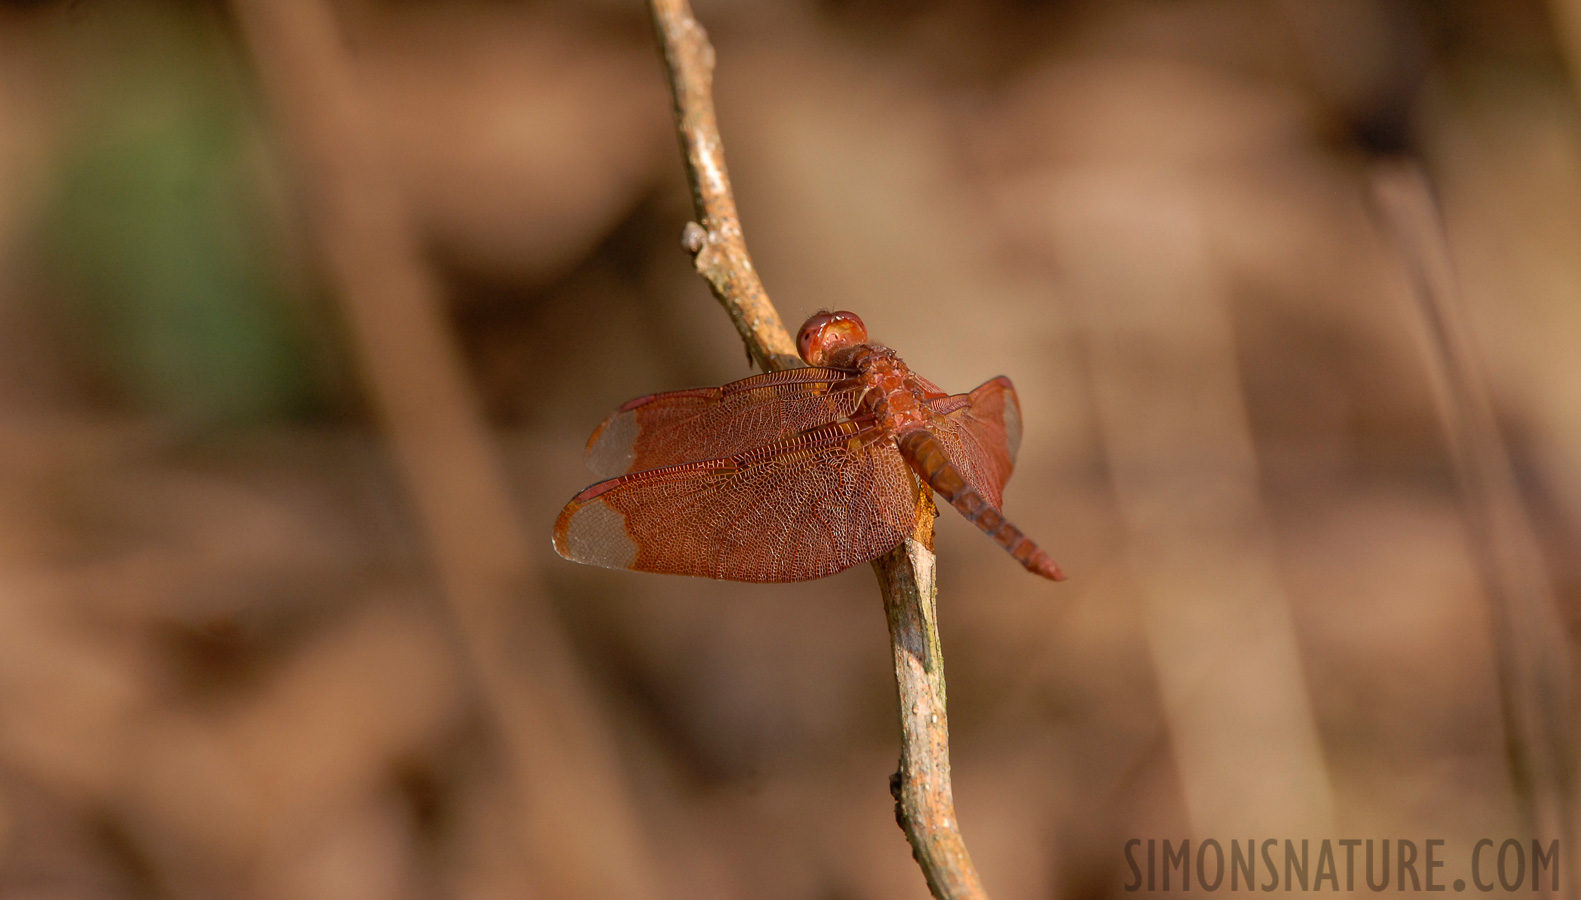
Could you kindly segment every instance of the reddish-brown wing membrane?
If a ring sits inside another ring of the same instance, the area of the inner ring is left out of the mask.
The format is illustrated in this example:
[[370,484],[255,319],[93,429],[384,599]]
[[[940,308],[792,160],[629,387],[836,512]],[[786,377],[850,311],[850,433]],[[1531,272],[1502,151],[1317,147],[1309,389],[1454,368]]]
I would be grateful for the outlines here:
[[640,471],[596,484],[572,499],[555,525],[554,540],[557,551],[570,560],[613,568],[759,582],[788,582],[822,577],[876,557],[898,545],[910,531],[916,511],[912,476],[893,443],[869,417],[821,425],[730,457]]
[[1013,386],[1008,378],[999,376],[981,385],[967,394],[954,395],[931,401],[929,405],[942,417],[930,423],[930,428],[964,479],[997,509],[1001,508],[1003,489],[1012,472],[1021,437],[1021,419],[1019,405]]
[[588,466],[602,478],[702,460],[723,459],[817,426],[853,415],[861,393],[860,383],[847,370],[811,367],[755,376],[720,386],[656,394],[632,400],[608,417],[590,437],[587,447]]

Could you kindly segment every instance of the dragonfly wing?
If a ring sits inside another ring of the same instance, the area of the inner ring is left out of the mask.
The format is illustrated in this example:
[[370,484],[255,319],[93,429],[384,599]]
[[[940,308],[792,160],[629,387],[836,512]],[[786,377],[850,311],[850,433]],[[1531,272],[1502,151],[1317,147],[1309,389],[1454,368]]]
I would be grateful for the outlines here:
[[929,403],[938,417],[931,428],[947,455],[968,482],[996,508],[1001,508],[1003,488],[1012,473],[1021,438],[1021,415],[1014,387],[1008,378],[1001,376],[984,383],[969,393],[944,397]]
[[587,446],[587,463],[597,476],[607,478],[628,473],[698,461],[721,459],[766,445],[809,428],[847,418],[854,413],[862,390],[852,372],[840,369],[809,367],[756,376],[720,386],[655,394],[629,401],[604,421],[592,435]]
[[909,534],[915,518],[914,481],[895,446],[871,421],[860,423],[847,420],[804,431],[770,445],[730,457],[637,472],[596,484],[576,496],[563,510],[555,526],[554,543],[559,555],[575,561],[613,568],[754,582],[790,582],[826,576],[888,552]]

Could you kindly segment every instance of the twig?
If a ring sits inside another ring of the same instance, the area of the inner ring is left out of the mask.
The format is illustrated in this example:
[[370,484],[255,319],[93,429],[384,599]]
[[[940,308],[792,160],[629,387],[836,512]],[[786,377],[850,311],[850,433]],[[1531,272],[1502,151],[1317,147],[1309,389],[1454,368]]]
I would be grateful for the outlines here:
[[949,761],[946,692],[937,624],[935,560],[932,544],[936,511],[929,492],[921,490],[918,497],[918,518],[914,538],[873,564],[883,593],[897,683],[902,741],[899,771],[892,776],[890,788],[896,803],[897,822],[905,832],[934,898],[987,898],[968,853],[954,813]]
[[323,0],[232,0],[234,14],[287,143],[322,264],[346,313],[349,339],[426,534],[467,665],[506,750],[505,779],[522,816],[520,838],[541,895],[628,899],[653,897],[652,868],[630,800],[622,786],[617,757],[562,632],[534,582],[525,529],[510,502],[508,484],[442,310],[439,286],[422,258],[417,235],[383,163],[331,10]]
[[[1535,837],[1557,837],[1570,855],[1581,851],[1577,844],[1574,784],[1577,748],[1572,673],[1562,618],[1532,526],[1524,508],[1471,335],[1461,312],[1457,283],[1437,204],[1424,174],[1415,165],[1382,166],[1372,174],[1372,196],[1383,228],[1393,242],[1408,274],[1426,336],[1429,370],[1434,377],[1440,414],[1461,487],[1474,558],[1490,596],[1490,612],[1507,754],[1517,799]],[[1576,896],[1574,879],[1564,889],[1566,896]]]
[[[913,538],[874,564],[883,595],[893,649],[902,739],[899,770],[891,780],[898,818],[934,897],[944,900],[986,898],[962,838],[954,812],[950,775],[944,679],[937,627],[933,523],[936,514],[929,491],[921,487],[918,496],[918,524]],[[741,334],[751,357],[767,372],[799,366],[793,344],[758,277],[747,253],[725,164],[711,93],[715,55],[704,30],[694,17],[687,0],[649,0],[671,87],[677,127],[698,221],[686,225],[682,242]]]
[[675,117],[698,222],[688,223],[683,234],[683,245],[694,256],[694,264],[734,322],[755,362],[766,371],[776,371],[799,366],[796,350],[747,253],[726,168],[712,100],[712,81],[715,53],[701,24],[695,19],[686,0],[653,0],[651,7],[672,90]]

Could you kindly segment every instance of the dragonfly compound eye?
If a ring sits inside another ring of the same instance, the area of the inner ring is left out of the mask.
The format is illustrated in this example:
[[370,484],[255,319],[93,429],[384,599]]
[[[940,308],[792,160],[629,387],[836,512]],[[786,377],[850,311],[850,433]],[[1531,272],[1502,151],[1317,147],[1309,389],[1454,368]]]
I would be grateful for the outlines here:
[[798,351],[802,359],[811,365],[826,365],[833,353],[840,348],[866,343],[867,333],[864,324],[856,314],[845,311],[822,311],[810,317],[802,327],[798,335]]

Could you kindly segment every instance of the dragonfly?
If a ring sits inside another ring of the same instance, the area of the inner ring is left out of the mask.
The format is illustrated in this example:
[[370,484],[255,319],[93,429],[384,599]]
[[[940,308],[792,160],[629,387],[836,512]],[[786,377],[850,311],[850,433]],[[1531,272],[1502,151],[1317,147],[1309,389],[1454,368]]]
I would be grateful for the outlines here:
[[718,386],[653,394],[628,401],[602,422],[587,441],[587,464],[602,480],[577,494],[562,510],[554,527],[553,547],[565,559],[603,567],[748,582],[794,582],[827,576],[891,552],[913,533],[918,520],[918,478],[1033,573],[1055,581],[1065,578],[1055,561],[1001,514],[1003,489],[1014,467],[1022,432],[1020,407],[1011,380],[1001,375],[964,394],[950,395],[913,371],[889,348],[869,341],[866,327],[854,312],[825,310],[810,317],[797,334],[798,353],[808,367],[763,374]]

